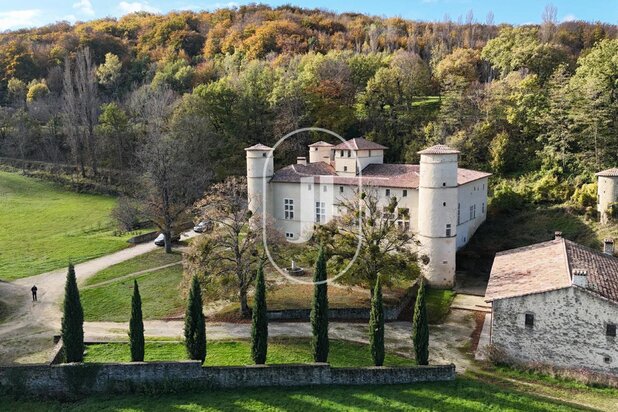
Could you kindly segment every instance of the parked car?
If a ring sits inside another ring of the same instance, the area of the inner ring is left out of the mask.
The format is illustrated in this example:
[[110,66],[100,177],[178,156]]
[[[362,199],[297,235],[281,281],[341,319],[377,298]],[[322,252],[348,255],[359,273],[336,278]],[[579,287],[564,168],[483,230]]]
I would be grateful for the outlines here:
[[[154,243],[155,245],[160,246],[164,246],[165,244],[165,238],[163,233],[161,233],[155,238]],[[172,234],[172,242],[176,242],[180,240],[180,236],[175,234]]]
[[212,231],[213,227],[213,222],[208,220],[206,221],[202,221],[197,224],[193,229],[196,233],[200,233]]

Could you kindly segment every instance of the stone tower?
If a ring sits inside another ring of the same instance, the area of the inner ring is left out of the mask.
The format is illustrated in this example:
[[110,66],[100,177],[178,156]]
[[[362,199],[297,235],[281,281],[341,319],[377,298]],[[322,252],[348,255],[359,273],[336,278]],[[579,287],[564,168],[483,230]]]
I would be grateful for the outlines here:
[[426,263],[421,262],[421,268],[426,279],[431,286],[443,288],[451,288],[455,284],[458,189],[457,177],[458,169],[458,157],[459,151],[444,145],[437,145],[418,152],[420,156],[420,171],[418,221],[420,248],[420,256],[426,255],[429,259]]
[[[264,204],[268,202],[268,207],[272,208],[270,193],[270,186],[269,182],[274,172],[273,149],[262,144],[258,144],[245,149],[247,162],[247,192],[249,204],[248,207],[253,214],[262,214]],[[264,194],[264,183],[266,187],[266,191]]]
[[611,204],[618,203],[618,168],[611,168],[595,174],[598,178],[598,188],[597,209],[600,215],[601,223],[606,224],[609,222],[609,217],[608,210]]

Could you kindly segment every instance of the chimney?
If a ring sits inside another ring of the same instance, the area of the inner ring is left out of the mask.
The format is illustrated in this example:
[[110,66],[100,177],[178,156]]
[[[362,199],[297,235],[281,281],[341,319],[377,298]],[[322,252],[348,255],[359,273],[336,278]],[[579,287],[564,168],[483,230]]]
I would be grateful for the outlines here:
[[560,231],[555,231],[554,236],[555,234],[555,240],[558,240],[562,238],[563,236],[562,232]]
[[302,165],[307,165],[307,161],[306,157],[297,157],[297,164]]
[[608,255],[613,256],[614,254],[614,240],[611,238],[608,238],[604,239],[603,253]]
[[587,271],[582,269],[574,269],[572,273],[573,273],[572,280],[572,285],[578,286],[583,288],[587,288],[587,282],[588,284],[587,275]]

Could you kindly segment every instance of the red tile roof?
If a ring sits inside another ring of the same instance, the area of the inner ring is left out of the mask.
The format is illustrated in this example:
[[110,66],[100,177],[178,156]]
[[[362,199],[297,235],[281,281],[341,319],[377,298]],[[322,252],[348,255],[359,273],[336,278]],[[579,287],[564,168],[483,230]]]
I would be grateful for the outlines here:
[[247,148],[245,148],[245,151],[270,151],[274,150],[272,148],[267,146],[260,143],[258,144],[257,144]]
[[321,141],[308,145],[308,147],[332,147],[335,145],[322,141]]
[[618,168],[612,168],[596,173],[597,176],[608,177],[618,177]]
[[458,154],[461,152],[457,150],[445,145],[439,144],[440,145],[435,145],[423,150],[419,151],[418,154]]
[[387,147],[374,142],[369,141],[364,138],[360,137],[361,138],[354,138],[349,140],[344,143],[341,143],[333,147],[332,149],[337,150],[382,150],[387,149]]
[[572,270],[587,270],[587,281],[588,285],[586,289],[605,298],[618,302],[618,258],[603,253],[562,238],[554,240],[520,248],[509,250],[496,254],[485,296],[487,301],[544,292],[572,286]]
[[[417,189],[419,185],[419,165],[401,164],[370,164],[363,169],[362,174],[362,184],[387,187]],[[271,181],[274,182],[300,182],[301,178],[313,176],[318,177],[317,182],[320,176],[332,176],[334,184],[355,186],[359,184],[357,176],[338,176],[333,166],[323,162],[318,162],[305,165],[295,164],[285,167],[276,171]],[[464,169],[459,168],[458,171],[458,184],[462,185],[491,175],[488,173]]]

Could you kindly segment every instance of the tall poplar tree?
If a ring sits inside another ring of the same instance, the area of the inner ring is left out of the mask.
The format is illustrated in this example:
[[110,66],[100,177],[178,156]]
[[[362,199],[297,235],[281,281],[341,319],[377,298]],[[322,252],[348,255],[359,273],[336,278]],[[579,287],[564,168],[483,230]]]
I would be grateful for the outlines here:
[[314,293],[310,318],[313,333],[312,344],[313,354],[315,362],[327,362],[329,349],[328,326],[328,307],[327,284],[327,280],[326,259],[323,247],[320,247],[318,258],[316,262],[314,277]]
[[83,310],[80,300],[79,292],[76,279],[75,270],[73,264],[69,264],[65,287],[65,295],[63,309],[62,327],[61,332],[64,348],[65,358],[66,362],[82,362],[84,354],[84,340],[83,323],[84,319]]
[[129,326],[129,332],[131,351],[131,361],[136,362],[140,362],[144,360],[145,343],[144,334],[144,329],[142,311],[141,297],[139,292],[137,280],[134,280],[134,289],[132,299],[132,308]]
[[257,364],[263,364],[266,362],[267,354],[268,327],[268,319],[266,297],[266,291],[264,273],[262,263],[257,270],[256,280],[254,302],[252,316],[252,359]]
[[203,307],[201,289],[198,279],[195,276],[193,277],[186,310],[184,331],[185,335],[185,344],[189,358],[193,360],[200,360],[204,362],[207,354],[206,345],[206,341],[205,318],[203,312]]

